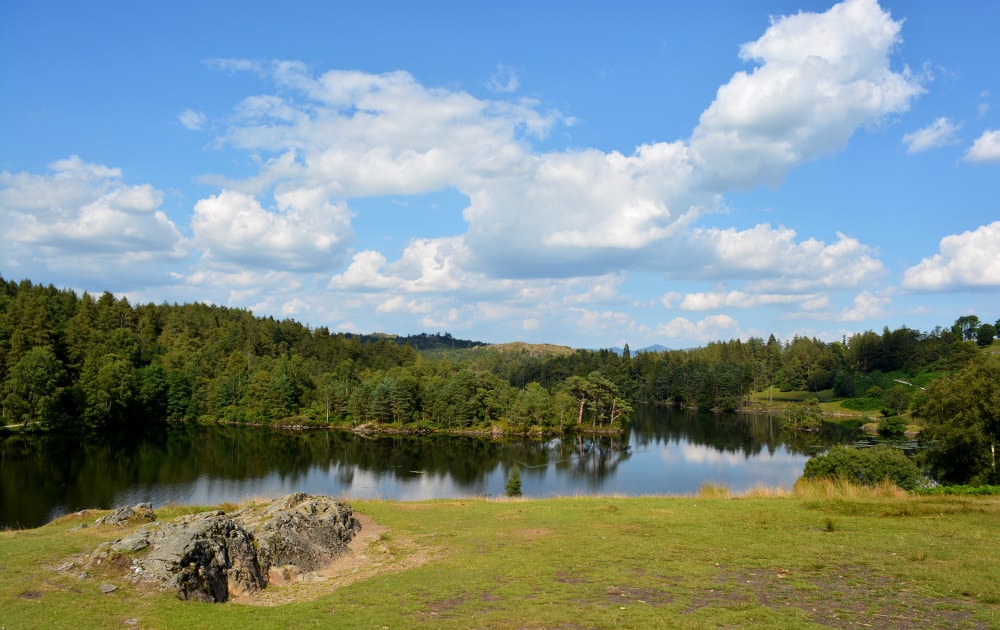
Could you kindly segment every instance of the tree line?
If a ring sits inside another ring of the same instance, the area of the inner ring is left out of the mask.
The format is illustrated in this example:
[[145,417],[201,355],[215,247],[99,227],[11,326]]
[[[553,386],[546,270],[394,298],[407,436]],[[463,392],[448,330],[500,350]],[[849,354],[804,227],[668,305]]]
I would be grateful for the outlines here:
[[661,402],[715,410],[736,410],[745,407],[753,393],[772,388],[818,392],[831,389],[842,398],[864,397],[891,383],[882,376],[892,372],[946,371],[965,365],[981,345],[991,343],[997,328],[972,316],[961,318],[952,326],[923,333],[909,328],[860,333],[833,343],[800,336],[780,343],[775,337],[715,342],[695,349],[619,353],[608,349],[544,351],[526,345],[493,346],[440,334],[406,337],[333,333],[288,319],[255,316],[247,310],[199,303],[134,305],[108,292],[98,295],[0,278],[0,391],[4,424],[35,423],[56,428],[85,429],[119,428],[165,420],[213,420],[241,423],[270,423],[356,426],[371,423],[384,429],[474,431],[497,429],[518,434],[552,434],[574,430],[603,431],[621,428],[638,402]]

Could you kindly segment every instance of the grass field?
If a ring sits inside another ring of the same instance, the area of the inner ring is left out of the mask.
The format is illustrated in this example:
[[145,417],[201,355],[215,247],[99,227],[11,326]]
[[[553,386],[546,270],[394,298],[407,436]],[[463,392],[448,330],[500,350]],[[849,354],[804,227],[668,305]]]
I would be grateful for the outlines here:
[[[103,514],[70,515],[40,529],[0,532],[0,628],[27,628],[544,628],[783,627],[1000,628],[1000,497],[907,496],[889,487],[871,491],[828,482],[800,483],[794,492],[758,491],[732,498],[725,488],[706,486],[697,497],[573,498],[535,500],[463,500],[416,502],[352,501],[367,525],[348,556],[316,579],[271,586],[258,596],[215,605],[186,602],[130,582],[126,567],[102,569],[80,578],[79,555],[93,550],[100,542],[122,537],[128,530],[106,525],[75,529]],[[157,510],[160,521],[193,509],[171,507]],[[103,584],[116,585],[115,591],[102,595]]]

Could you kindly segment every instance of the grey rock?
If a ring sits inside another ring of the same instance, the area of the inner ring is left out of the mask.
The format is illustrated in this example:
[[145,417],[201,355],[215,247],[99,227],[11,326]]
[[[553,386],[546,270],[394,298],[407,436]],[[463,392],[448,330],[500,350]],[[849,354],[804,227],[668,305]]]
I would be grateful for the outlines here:
[[112,584],[103,584],[99,587],[102,594],[108,594],[116,591],[117,587]]
[[131,535],[112,544],[110,550],[114,552],[123,553],[135,553],[149,546],[149,541],[147,537],[142,535]]
[[131,569],[134,581],[158,582],[163,588],[174,589],[179,599],[212,602],[225,602],[234,591],[252,593],[267,586],[270,572],[277,569],[286,574],[303,573],[317,569],[344,552],[360,526],[350,506],[327,497],[295,493],[277,500],[264,508],[247,507],[229,516],[220,510],[186,516],[169,523],[152,522],[139,528],[128,536],[113,543],[104,543],[91,554],[89,564],[99,564],[110,558],[133,553]]
[[155,521],[155,514],[152,509],[152,504],[148,502],[144,502],[131,507],[127,506],[118,508],[106,516],[96,519],[95,525],[105,524],[122,525],[129,523],[136,519],[147,521]]
[[303,493],[293,493],[273,502],[261,514],[247,509],[233,517],[253,531],[257,542],[259,559],[266,573],[272,568],[292,566],[300,572],[312,571],[324,565],[334,558],[344,553],[346,546],[361,527],[350,506],[325,497],[310,496]]

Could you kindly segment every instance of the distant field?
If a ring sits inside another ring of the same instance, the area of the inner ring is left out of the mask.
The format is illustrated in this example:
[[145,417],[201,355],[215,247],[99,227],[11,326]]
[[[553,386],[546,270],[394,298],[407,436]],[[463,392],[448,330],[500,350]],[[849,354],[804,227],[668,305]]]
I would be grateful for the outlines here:
[[821,402],[826,402],[835,398],[832,389],[817,392],[801,391],[783,391],[778,388],[774,387],[757,393],[753,395],[753,400],[760,402],[774,401],[777,402],[801,402],[812,399],[817,399]]

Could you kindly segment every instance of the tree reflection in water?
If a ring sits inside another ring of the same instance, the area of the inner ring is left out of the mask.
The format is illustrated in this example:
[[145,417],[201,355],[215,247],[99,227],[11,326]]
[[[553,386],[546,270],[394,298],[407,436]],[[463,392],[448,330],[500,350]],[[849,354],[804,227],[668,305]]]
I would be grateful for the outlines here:
[[833,444],[852,442],[857,433],[830,424],[812,435],[783,429],[782,419],[766,415],[704,414],[651,406],[639,406],[623,435],[571,436],[551,440],[509,439],[499,441],[465,436],[387,436],[365,437],[342,431],[275,431],[250,427],[177,424],[156,426],[137,436],[15,435],[0,439],[0,527],[34,527],[62,514],[89,507],[105,508],[142,501],[212,504],[299,490],[356,498],[417,499],[485,495],[500,496],[512,465],[522,465],[523,489],[526,497],[598,493],[639,494],[689,492],[698,475],[725,475],[730,484],[779,483],[790,485],[800,473],[808,456]]

